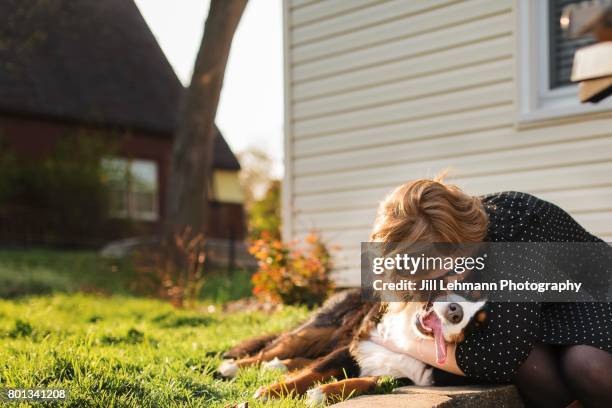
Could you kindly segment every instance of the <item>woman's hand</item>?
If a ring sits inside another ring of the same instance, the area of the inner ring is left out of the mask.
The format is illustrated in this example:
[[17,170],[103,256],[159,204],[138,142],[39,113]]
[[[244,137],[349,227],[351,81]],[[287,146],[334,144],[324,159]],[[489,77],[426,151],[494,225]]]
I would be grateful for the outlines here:
[[464,376],[465,375],[457,365],[455,355],[456,347],[456,343],[447,343],[447,357],[443,363],[438,363],[436,356],[436,346],[433,339],[424,338],[419,336],[411,330],[407,330],[409,331],[403,335],[400,343],[392,337],[378,337],[373,340],[378,344],[394,352],[406,354],[429,365],[433,366],[445,371],[455,374]]

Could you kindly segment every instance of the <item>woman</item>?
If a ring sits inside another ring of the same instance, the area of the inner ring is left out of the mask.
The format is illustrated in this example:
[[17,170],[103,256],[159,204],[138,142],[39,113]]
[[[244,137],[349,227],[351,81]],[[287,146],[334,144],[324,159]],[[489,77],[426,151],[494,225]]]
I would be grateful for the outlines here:
[[[515,382],[527,405],[541,407],[566,407],[577,399],[586,407],[612,407],[612,303],[495,303],[489,302],[489,325],[485,330],[468,335],[463,342],[449,350],[447,361],[441,365],[436,362],[434,347],[427,341],[416,339],[405,352],[431,365],[452,373],[468,376],[484,382]],[[586,231],[564,211],[552,204],[525,193],[506,192],[477,197],[468,196],[455,186],[446,184],[441,180],[421,179],[398,187],[380,206],[372,237],[372,241],[393,242],[448,242],[452,243],[487,242],[603,242]]]

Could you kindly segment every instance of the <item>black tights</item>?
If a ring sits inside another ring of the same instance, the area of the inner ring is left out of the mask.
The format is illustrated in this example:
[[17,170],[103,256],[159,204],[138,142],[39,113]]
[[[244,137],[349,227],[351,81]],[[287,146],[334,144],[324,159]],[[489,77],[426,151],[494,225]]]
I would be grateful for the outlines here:
[[575,400],[579,400],[585,408],[612,407],[612,354],[594,347],[582,345],[570,346],[552,346],[539,344],[532,351],[525,362],[521,365],[516,374],[514,381],[528,407],[566,407]]

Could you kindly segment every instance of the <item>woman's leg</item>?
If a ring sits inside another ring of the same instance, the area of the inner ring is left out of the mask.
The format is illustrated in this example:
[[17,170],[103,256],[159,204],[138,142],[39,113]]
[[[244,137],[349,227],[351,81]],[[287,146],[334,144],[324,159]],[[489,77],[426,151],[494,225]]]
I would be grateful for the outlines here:
[[576,345],[564,348],[561,352],[561,366],[563,375],[572,392],[582,403],[586,407],[612,407],[612,353],[610,353],[592,346],[582,345]]
[[537,344],[529,355],[526,361],[520,366],[515,375],[514,382],[524,400],[527,407],[544,407],[559,408],[568,406],[574,399],[570,394],[562,376],[559,361],[558,351],[554,348],[550,346],[542,344]]

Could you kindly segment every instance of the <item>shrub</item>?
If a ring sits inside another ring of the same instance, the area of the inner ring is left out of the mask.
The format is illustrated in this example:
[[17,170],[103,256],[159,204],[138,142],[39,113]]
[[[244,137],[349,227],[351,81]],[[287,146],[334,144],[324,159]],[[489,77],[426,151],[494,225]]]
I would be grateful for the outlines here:
[[192,306],[199,298],[204,284],[204,269],[206,256],[205,247],[205,237],[201,234],[194,234],[191,228],[187,228],[181,233],[176,233],[172,239],[164,241],[158,246],[137,251],[133,254],[134,272],[135,276],[131,287],[138,292],[168,300],[176,307]]
[[10,196],[10,192],[14,175],[13,173],[15,168],[15,157],[5,139],[3,139],[0,134],[0,173],[3,177],[0,177],[0,204],[6,202]]
[[252,278],[254,286],[253,294],[263,301],[281,302],[285,304],[301,304],[311,307],[322,303],[333,289],[333,283],[329,276],[332,268],[332,261],[330,251],[317,234],[312,233],[305,238],[305,242],[299,246],[297,242],[285,243],[264,233],[260,239],[253,242],[250,251],[258,261],[259,268]]

